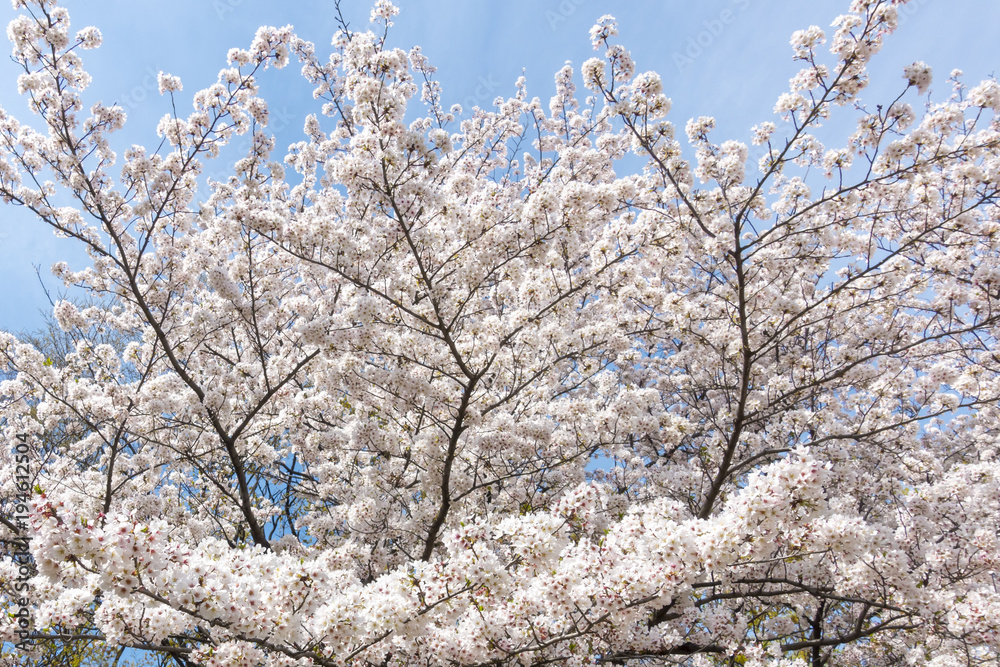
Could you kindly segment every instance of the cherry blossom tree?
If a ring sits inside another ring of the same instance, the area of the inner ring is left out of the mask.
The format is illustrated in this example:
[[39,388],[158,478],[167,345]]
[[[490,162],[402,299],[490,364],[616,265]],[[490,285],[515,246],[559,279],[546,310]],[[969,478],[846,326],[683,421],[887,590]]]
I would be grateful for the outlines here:
[[[1000,207],[1000,85],[991,79],[969,87],[953,72],[950,98],[930,100],[931,70],[919,62],[904,71],[897,98],[869,108],[860,103],[868,64],[897,25],[898,0],[855,0],[827,35],[816,26],[792,35],[793,56],[803,67],[774,107],[789,136],[764,119],[752,129],[759,161],[744,142],[716,139],[711,117],[687,121],[685,148],[667,117],[671,105],[658,74],[638,71],[607,16],[590,31],[597,56],[579,69],[588,97],[578,98],[570,65],[559,72],[549,105],[528,96],[525,82],[488,109],[450,109],[425,56],[386,45],[395,6],[377,0],[370,32],[340,30],[327,57],[287,28],[261,28],[248,49],[232,49],[217,83],[190,96],[176,77],[161,74],[160,91],[191,114],[163,117],[160,150],[112,147],[126,114],[115,105],[83,104],[88,81],[79,53],[102,41],[96,28],[71,32],[68,13],[53,0],[14,0],[25,13],[8,27],[35,126],[0,111],[0,196],[87,248],[92,266],[54,265],[57,278],[92,295],[88,308],[60,301],[52,312],[75,346],[59,363],[17,337],[0,333],[0,421],[6,441],[54,442],[32,450],[30,518],[21,526],[9,518],[18,492],[13,449],[2,451],[3,544],[28,536],[35,572],[27,596],[13,590],[17,566],[3,560],[0,584],[8,608],[26,596],[33,619],[28,641],[2,654],[9,665],[41,642],[96,642],[148,652],[180,666],[667,664],[714,665],[993,665],[1000,655],[1000,437]],[[300,141],[276,156],[259,75],[294,62],[314,88],[317,105]],[[226,183],[204,179],[204,171],[241,134],[253,140]],[[855,114],[858,129],[839,145],[824,146],[816,131],[833,114]],[[17,620],[9,613],[0,626],[4,642],[19,641]]]
[[[23,667],[142,667],[155,664],[156,656],[148,653],[135,655],[127,654],[125,646],[115,646],[99,640],[96,634],[93,639],[67,642],[51,637],[37,640],[30,655],[22,655],[19,664]],[[18,337],[21,341],[29,344],[46,357],[47,362],[60,365],[64,364],[66,355],[74,351],[79,340],[76,336],[79,332],[71,330],[63,331],[50,312],[44,316],[44,325],[37,330],[21,332]],[[34,444],[42,457],[56,453],[66,445],[87,435],[87,425],[79,420],[66,419],[55,428],[49,427]],[[109,344],[120,350],[126,342],[115,337],[118,331],[89,332],[88,343]],[[92,631],[92,608],[74,619],[72,630],[75,634],[81,634],[84,627]],[[75,307],[83,308],[99,304],[90,301],[74,302]],[[52,296],[47,293],[48,301],[54,306]],[[23,598],[24,594],[13,596],[18,599]],[[5,555],[12,555],[9,549]],[[4,514],[9,518],[10,512]]]

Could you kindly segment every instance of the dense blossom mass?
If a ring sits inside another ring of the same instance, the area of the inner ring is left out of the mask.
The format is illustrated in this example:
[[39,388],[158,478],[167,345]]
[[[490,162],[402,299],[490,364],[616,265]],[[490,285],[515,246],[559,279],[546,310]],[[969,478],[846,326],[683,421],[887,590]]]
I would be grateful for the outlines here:
[[[81,51],[101,45],[96,28],[72,32],[67,11],[52,0],[13,0],[24,13],[7,27],[34,125],[0,111],[0,196],[87,249],[91,267],[53,266],[57,279],[91,293],[88,303],[58,302],[53,315],[72,347],[59,356],[0,333],[0,421],[5,443],[32,442],[30,511],[23,527],[11,519],[18,494],[15,450],[0,451],[3,548],[30,536],[31,590],[17,592],[18,565],[9,557],[0,564],[0,597],[10,610],[25,600],[34,621],[26,642],[13,612],[0,619],[3,665],[82,645],[126,646],[181,666],[658,664],[771,666],[995,664],[1000,656],[1000,367],[997,338],[1000,321],[1000,86],[992,80],[966,85],[954,71],[945,101],[930,99],[931,69],[918,61],[901,73],[897,99],[862,104],[867,65],[896,27],[900,0],[855,0],[828,32],[814,26],[792,35],[792,55],[802,68],[776,102],[774,120],[755,119],[751,144],[715,137],[713,118],[691,119],[677,138],[663,80],[638,70],[607,15],[589,33],[598,56],[581,64],[586,98],[578,98],[571,65],[559,71],[549,103],[529,96],[525,82],[486,109],[450,108],[425,55],[386,44],[396,7],[378,0],[368,33],[341,27],[327,57],[288,28],[261,28],[248,49],[232,49],[215,85],[193,93],[169,73],[158,77],[165,108],[194,110],[163,116],[160,149],[114,146],[126,114],[116,105],[88,101]],[[303,139],[278,155],[259,88],[262,70],[293,64],[315,88],[316,112],[305,120]],[[833,114],[857,116],[856,130],[841,144],[823,145],[815,131]],[[253,137],[225,182],[203,176],[213,159],[229,160],[239,135]]]

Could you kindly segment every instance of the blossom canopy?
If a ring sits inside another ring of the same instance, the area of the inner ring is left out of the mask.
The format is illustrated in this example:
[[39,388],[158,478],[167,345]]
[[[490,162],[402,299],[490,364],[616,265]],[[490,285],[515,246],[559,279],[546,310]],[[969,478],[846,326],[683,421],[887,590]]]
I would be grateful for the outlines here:
[[[71,349],[59,355],[0,332],[0,429],[11,446],[0,451],[0,599],[13,611],[0,620],[0,665],[85,643],[124,647],[191,666],[663,664],[708,665],[979,665],[1000,659],[1000,357],[1000,85],[991,79],[968,87],[956,71],[947,100],[930,100],[931,69],[918,61],[901,72],[897,99],[863,105],[868,64],[896,28],[900,0],[855,0],[828,32],[814,26],[793,34],[790,54],[802,67],[775,103],[776,120],[756,119],[750,143],[716,137],[713,117],[691,118],[678,138],[670,112],[669,82],[636,66],[607,15],[589,33],[598,56],[581,64],[582,100],[572,65],[557,72],[552,100],[528,97],[526,81],[488,108],[450,108],[425,55],[386,44],[396,6],[377,0],[367,32],[342,25],[325,54],[288,28],[261,27],[248,48],[233,48],[215,84],[192,93],[177,76],[161,72],[156,83],[173,110],[159,122],[160,148],[115,145],[127,115],[118,105],[84,104],[89,81],[80,52],[102,43],[95,27],[72,32],[68,12],[53,0],[14,0],[24,13],[7,28],[34,125],[0,110],[0,197],[87,249],[91,266],[54,265],[55,277],[90,294],[88,303],[56,302],[52,313]],[[315,90],[301,140],[277,153],[260,87],[262,70],[294,64]],[[822,143],[819,129],[833,114],[855,114],[857,129],[837,146]],[[225,181],[206,178],[206,165],[232,158],[236,137],[251,138]]]

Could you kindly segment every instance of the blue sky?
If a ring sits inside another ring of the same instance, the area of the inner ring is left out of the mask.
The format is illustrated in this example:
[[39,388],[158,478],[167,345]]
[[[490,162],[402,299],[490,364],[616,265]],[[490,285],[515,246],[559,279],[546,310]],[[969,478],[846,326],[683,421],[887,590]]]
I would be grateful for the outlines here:
[[[553,75],[567,59],[578,65],[594,55],[586,33],[600,15],[613,14],[619,19],[619,40],[631,50],[639,71],[654,69],[662,75],[666,92],[673,100],[672,120],[681,128],[689,117],[712,114],[717,120],[716,137],[749,140],[750,126],[772,118],[772,105],[798,67],[792,60],[788,39],[793,31],[814,24],[825,27],[850,4],[848,0],[635,0],[627,2],[604,0],[396,0],[401,9],[389,40],[403,49],[418,43],[437,68],[447,102],[489,104],[496,95],[512,95],[516,78],[525,70],[529,94],[547,101],[554,89]],[[325,54],[335,27],[332,0],[87,0],[67,1],[75,28],[96,24],[104,34],[104,47],[82,54],[94,80],[85,100],[117,101],[129,114],[128,127],[117,135],[119,152],[130,144],[156,145],[155,124],[170,109],[169,100],[156,94],[156,72],[162,70],[181,76],[185,90],[178,96],[179,110],[186,108],[193,92],[213,82],[229,47],[248,45],[259,24],[291,25]],[[936,100],[949,95],[946,79],[953,68],[963,68],[968,84],[1000,72],[1000,3],[995,0],[912,0],[903,13],[902,26],[871,67],[872,86],[861,97],[872,104],[891,101],[903,87],[902,68],[917,59],[934,67]],[[55,238],[49,229],[21,210],[0,207],[0,329],[16,330],[39,326],[45,299],[32,265],[40,265],[47,284],[54,294],[61,288],[48,271],[54,261],[65,260],[78,269],[88,261],[70,241]],[[294,66],[264,81],[279,149],[299,139],[304,117],[319,110]],[[30,114],[16,92],[17,67],[7,59],[0,59],[0,106],[25,121]],[[343,11],[355,30],[368,28],[368,0],[342,0]],[[15,14],[4,2],[0,17],[5,25]],[[845,137],[852,125],[844,124],[838,136]],[[840,117],[853,124],[849,110]]]

